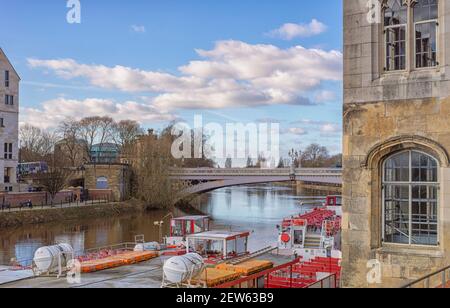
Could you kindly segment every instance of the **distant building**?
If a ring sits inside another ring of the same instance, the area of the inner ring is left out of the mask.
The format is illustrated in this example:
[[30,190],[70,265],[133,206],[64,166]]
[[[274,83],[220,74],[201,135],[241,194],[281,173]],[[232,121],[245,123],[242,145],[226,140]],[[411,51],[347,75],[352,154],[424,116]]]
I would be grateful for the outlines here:
[[18,171],[20,176],[25,176],[48,172],[48,164],[45,162],[30,162],[28,163],[20,163],[18,166]]
[[91,163],[100,164],[110,164],[117,163],[119,160],[120,153],[119,146],[115,144],[111,143],[102,143],[100,144],[96,144],[91,147],[90,155],[91,161]]
[[17,177],[18,155],[18,127],[19,105],[19,86],[20,78],[12,65],[0,47],[0,190],[9,191],[18,191]]

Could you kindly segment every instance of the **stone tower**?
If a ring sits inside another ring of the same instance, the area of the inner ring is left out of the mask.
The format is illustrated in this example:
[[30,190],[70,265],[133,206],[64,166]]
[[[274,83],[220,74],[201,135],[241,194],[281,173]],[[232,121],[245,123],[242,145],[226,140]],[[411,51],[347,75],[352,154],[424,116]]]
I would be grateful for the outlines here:
[[449,167],[450,131],[450,0],[344,0],[344,136],[343,143],[344,159],[343,194],[344,203],[343,234],[343,286],[361,287],[374,286],[401,286],[410,279],[418,278],[435,270],[450,264],[450,171]]

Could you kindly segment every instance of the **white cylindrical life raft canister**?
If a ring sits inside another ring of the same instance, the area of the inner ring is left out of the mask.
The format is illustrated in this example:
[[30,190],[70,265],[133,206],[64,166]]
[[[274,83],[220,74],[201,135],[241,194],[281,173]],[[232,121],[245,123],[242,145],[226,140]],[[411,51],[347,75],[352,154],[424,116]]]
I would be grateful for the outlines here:
[[52,272],[58,268],[59,257],[61,254],[61,266],[66,266],[68,261],[67,259],[67,255],[72,255],[74,251],[72,247],[68,244],[58,244],[58,245],[42,247],[35,252],[33,261],[38,271],[42,273],[48,272]]
[[203,258],[199,255],[194,253],[190,253],[183,256],[177,256],[170,259],[165,262],[163,270],[166,278],[169,282],[178,284],[187,281],[190,277],[194,277],[198,275],[203,271],[204,267],[204,262]]
[[134,249],[135,252],[154,251],[160,251],[161,249],[161,245],[157,242],[148,242],[150,243],[145,243],[137,244]]

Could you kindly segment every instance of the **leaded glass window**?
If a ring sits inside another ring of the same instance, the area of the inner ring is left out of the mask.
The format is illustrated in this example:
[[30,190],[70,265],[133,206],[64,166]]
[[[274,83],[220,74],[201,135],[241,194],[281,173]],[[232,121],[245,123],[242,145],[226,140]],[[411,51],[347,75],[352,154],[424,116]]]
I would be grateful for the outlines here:
[[434,158],[424,153],[416,151],[406,151],[392,156],[385,161],[384,167],[383,184],[384,242],[389,243],[416,245],[438,245],[438,192],[439,188],[438,175],[438,163]]

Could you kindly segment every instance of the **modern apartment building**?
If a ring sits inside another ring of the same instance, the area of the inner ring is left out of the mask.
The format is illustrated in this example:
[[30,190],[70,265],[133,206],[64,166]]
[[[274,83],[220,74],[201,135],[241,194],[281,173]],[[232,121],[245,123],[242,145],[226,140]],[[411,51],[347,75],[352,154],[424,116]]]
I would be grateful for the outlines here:
[[9,191],[18,191],[17,177],[18,155],[19,148],[18,133],[19,97],[19,86],[20,78],[14,68],[1,48],[0,49],[0,190]]

